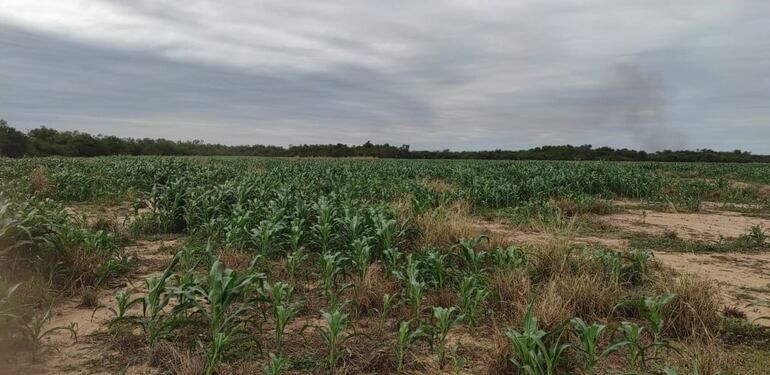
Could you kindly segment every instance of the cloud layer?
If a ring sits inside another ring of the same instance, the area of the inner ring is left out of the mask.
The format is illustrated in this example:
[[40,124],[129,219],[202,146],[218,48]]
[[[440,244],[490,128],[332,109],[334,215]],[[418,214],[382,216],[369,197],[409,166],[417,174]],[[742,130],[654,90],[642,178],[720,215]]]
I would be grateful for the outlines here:
[[427,1],[413,2],[335,1],[218,1],[23,0],[1,0],[0,15],[0,117],[21,128],[42,126],[135,137],[197,138],[229,144],[361,143],[367,141],[411,144],[414,149],[472,149],[517,148],[548,144],[590,144],[649,149],[686,148],[744,149],[770,154],[770,77],[770,9],[764,1],[552,1]]

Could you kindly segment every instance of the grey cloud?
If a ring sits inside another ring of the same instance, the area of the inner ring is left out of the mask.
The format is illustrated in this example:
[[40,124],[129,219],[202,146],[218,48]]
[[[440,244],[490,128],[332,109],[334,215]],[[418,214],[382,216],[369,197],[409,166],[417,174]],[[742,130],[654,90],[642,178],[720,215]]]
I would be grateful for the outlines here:
[[411,144],[415,149],[451,148],[456,149],[513,148],[566,143],[654,149],[687,147],[691,148],[742,149],[770,153],[766,139],[770,138],[770,77],[770,40],[760,36],[770,34],[770,8],[762,1],[711,2],[695,1],[537,1],[481,3],[458,1],[392,2],[343,1],[331,3],[314,1],[272,2],[230,1],[225,5],[207,0],[175,1],[42,1],[5,0],[0,9],[0,116],[20,127],[47,126],[134,137],[198,138],[231,144],[254,143],[383,142]]

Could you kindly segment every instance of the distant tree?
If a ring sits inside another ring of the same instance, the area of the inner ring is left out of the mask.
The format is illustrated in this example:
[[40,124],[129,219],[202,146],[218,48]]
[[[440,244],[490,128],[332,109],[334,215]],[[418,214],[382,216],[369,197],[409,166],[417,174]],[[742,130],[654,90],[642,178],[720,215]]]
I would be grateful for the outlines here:
[[0,119],[0,155],[13,158],[21,157],[28,153],[29,149],[29,139],[25,134],[9,126],[5,120]]

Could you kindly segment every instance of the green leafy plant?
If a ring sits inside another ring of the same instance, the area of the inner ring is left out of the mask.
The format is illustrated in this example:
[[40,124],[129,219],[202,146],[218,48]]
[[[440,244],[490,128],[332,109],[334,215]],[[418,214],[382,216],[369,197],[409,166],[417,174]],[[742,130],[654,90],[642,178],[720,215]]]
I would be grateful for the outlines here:
[[586,373],[591,375],[595,374],[595,368],[598,362],[613,353],[619,350],[625,345],[622,343],[613,343],[603,350],[599,352],[599,345],[606,327],[605,325],[595,323],[590,325],[586,324],[582,319],[576,317],[571,320],[573,332],[577,338],[577,343],[573,345],[579,352],[583,354],[586,364]]
[[484,251],[476,251],[475,248],[479,246],[484,241],[489,242],[489,237],[485,235],[480,235],[469,239],[464,239],[459,241],[451,246],[452,251],[453,250],[460,247],[460,253],[459,255],[463,261],[468,271],[475,276],[479,276],[486,268],[485,264],[488,256],[488,253]]
[[460,283],[458,292],[458,296],[460,301],[460,306],[463,312],[466,316],[471,326],[475,326],[477,322],[478,308],[483,305],[483,304],[489,296],[490,292],[482,287],[478,286],[478,282],[474,276],[466,276]]
[[570,345],[561,342],[562,330],[563,329],[559,328],[553,332],[548,333],[538,328],[537,318],[532,313],[530,304],[526,310],[523,323],[522,330],[509,329],[506,333],[510,340],[515,354],[510,360],[523,373],[529,375],[551,375],[555,374],[558,363],[565,351]]
[[268,361],[262,365],[263,374],[268,375],[278,375],[282,373],[287,369],[288,369],[290,364],[286,358],[277,355],[273,353],[269,353],[268,357]]
[[397,336],[397,340],[394,349],[397,360],[397,372],[402,374],[404,365],[405,358],[412,345],[419,340],[427,340],[430,336],[423,326],[419,326],[413,329],[411,328],[412,324],[412,320],[411,320],[401,322]]
[[458,314],[453,314],[457,311],[456,307],[445,308],[441,307],[432,307],[435,332],[438,336],[438,357],[440,366],[443,367],[445,361],[446,347],[446,338],[451,328],[461,323],[464,318],[464,315]]
[[326,360],[331,374],[335,374],[337,363],[339,359],[342,348],[348,340],[356,336],[361,335],[361,333],[346,333],[345,330],[350,326],[349,314],[343,312],[337,309],[330,312],[323,312],[322,317],[326,326],[310,325],[302,328],[310,327],[314,328],[321,338],[323,343],[327,350],[327,356]]
[[341,286],[338,285],[338,278],[345,275],[344,263],[348,260],[339,252],[329,254],[323,254],[320,260],[323,276],[324,291],[329,301],[331,309],[335,309],[338,305],[340,295],[346,290],[354,285],[349,283]]
[[52,309],[50,307],[42,316],[38,314],[33,315],[31,319],[27,322],[21,322],[16,328],[30,344],[33,362],[37,362],[40,351],[45,348],[50,348],[58,351],[59,349],[55,345],[45,343],[44,339],[51,334],[58,331],[65,331],[69,332],[73,340],[77,341],[77,323],[73,322],[65,326],[60,326],[49,328],[45,328],[52,318],[51,313]]
[[406,282],[406,296],[412,306],[412,313],[414,318],[418,319],[422,310],[422,301],[425,291],[425,282],[420,280],[419,267],[420,262],[414,259],[413,254],[408,254],[405,272]]

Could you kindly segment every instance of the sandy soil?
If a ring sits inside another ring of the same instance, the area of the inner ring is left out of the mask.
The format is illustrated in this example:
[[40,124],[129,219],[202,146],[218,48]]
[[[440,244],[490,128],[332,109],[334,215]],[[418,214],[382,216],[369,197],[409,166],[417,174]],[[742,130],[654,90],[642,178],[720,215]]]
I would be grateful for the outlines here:
[[770,228],[770,219],[743,216],[734,212],[680,213],[659,212],[640,210],[631,210],[624,213],[604,216],[600,220],[608,225],[627,231],[660,235],[669,232],[675,232],[680,238],[703,241],[707,240],[717,241],[721,238],[736,238],[749,232],[752,226],[758,225],[763,228]]
[[[36,364],[26,363],[26,357],[16,366],[0,369],[0,374],[112,374],[108,369],[117,365],[110,362],[112,358],[119,357],[121,353],[113,353],[94,335],[104,328],[105,322],[112,316],[107,308],[116,306],[114,295],[118,290],[127,288],[142,291],[145,277],[160,274],[171,257],[169,249],[181,245],[182,239],[167,240],[149,241],[143,240],[125,248],[127,253],[136,259],[138,265],[137,272],[120,287],[114,290],[102,291],[99,301],[105,307],[95,311],[91,308],[80,307],[81,297],[72,297],[55,306],[53,320],[46,326],[51,327],[66,325],[73,321],[78,325],[78,340],[74,344],[68,333],[60,331],[48,336],[48,342],[55,345],[60,351],[49,351],[42,356],[43,360]],[[143,374],[154,373],[148,367],[141,365],[126,371],[131,374]]]
[[[770,253],[751,254],[739,253],[702,254],[673,252],[655,252],[655,259],[659,262],[670,267],[679,273],[690,273],[715,280],[720,286],[725,297],[725,302],[729,305],[737,307],[745,312],[750,321],[760,316],[770,316],[770,307],[748,307],[753,300],[760,299],[770,300]],[[768,325],[770,322],[764,320],[756,322]]]

